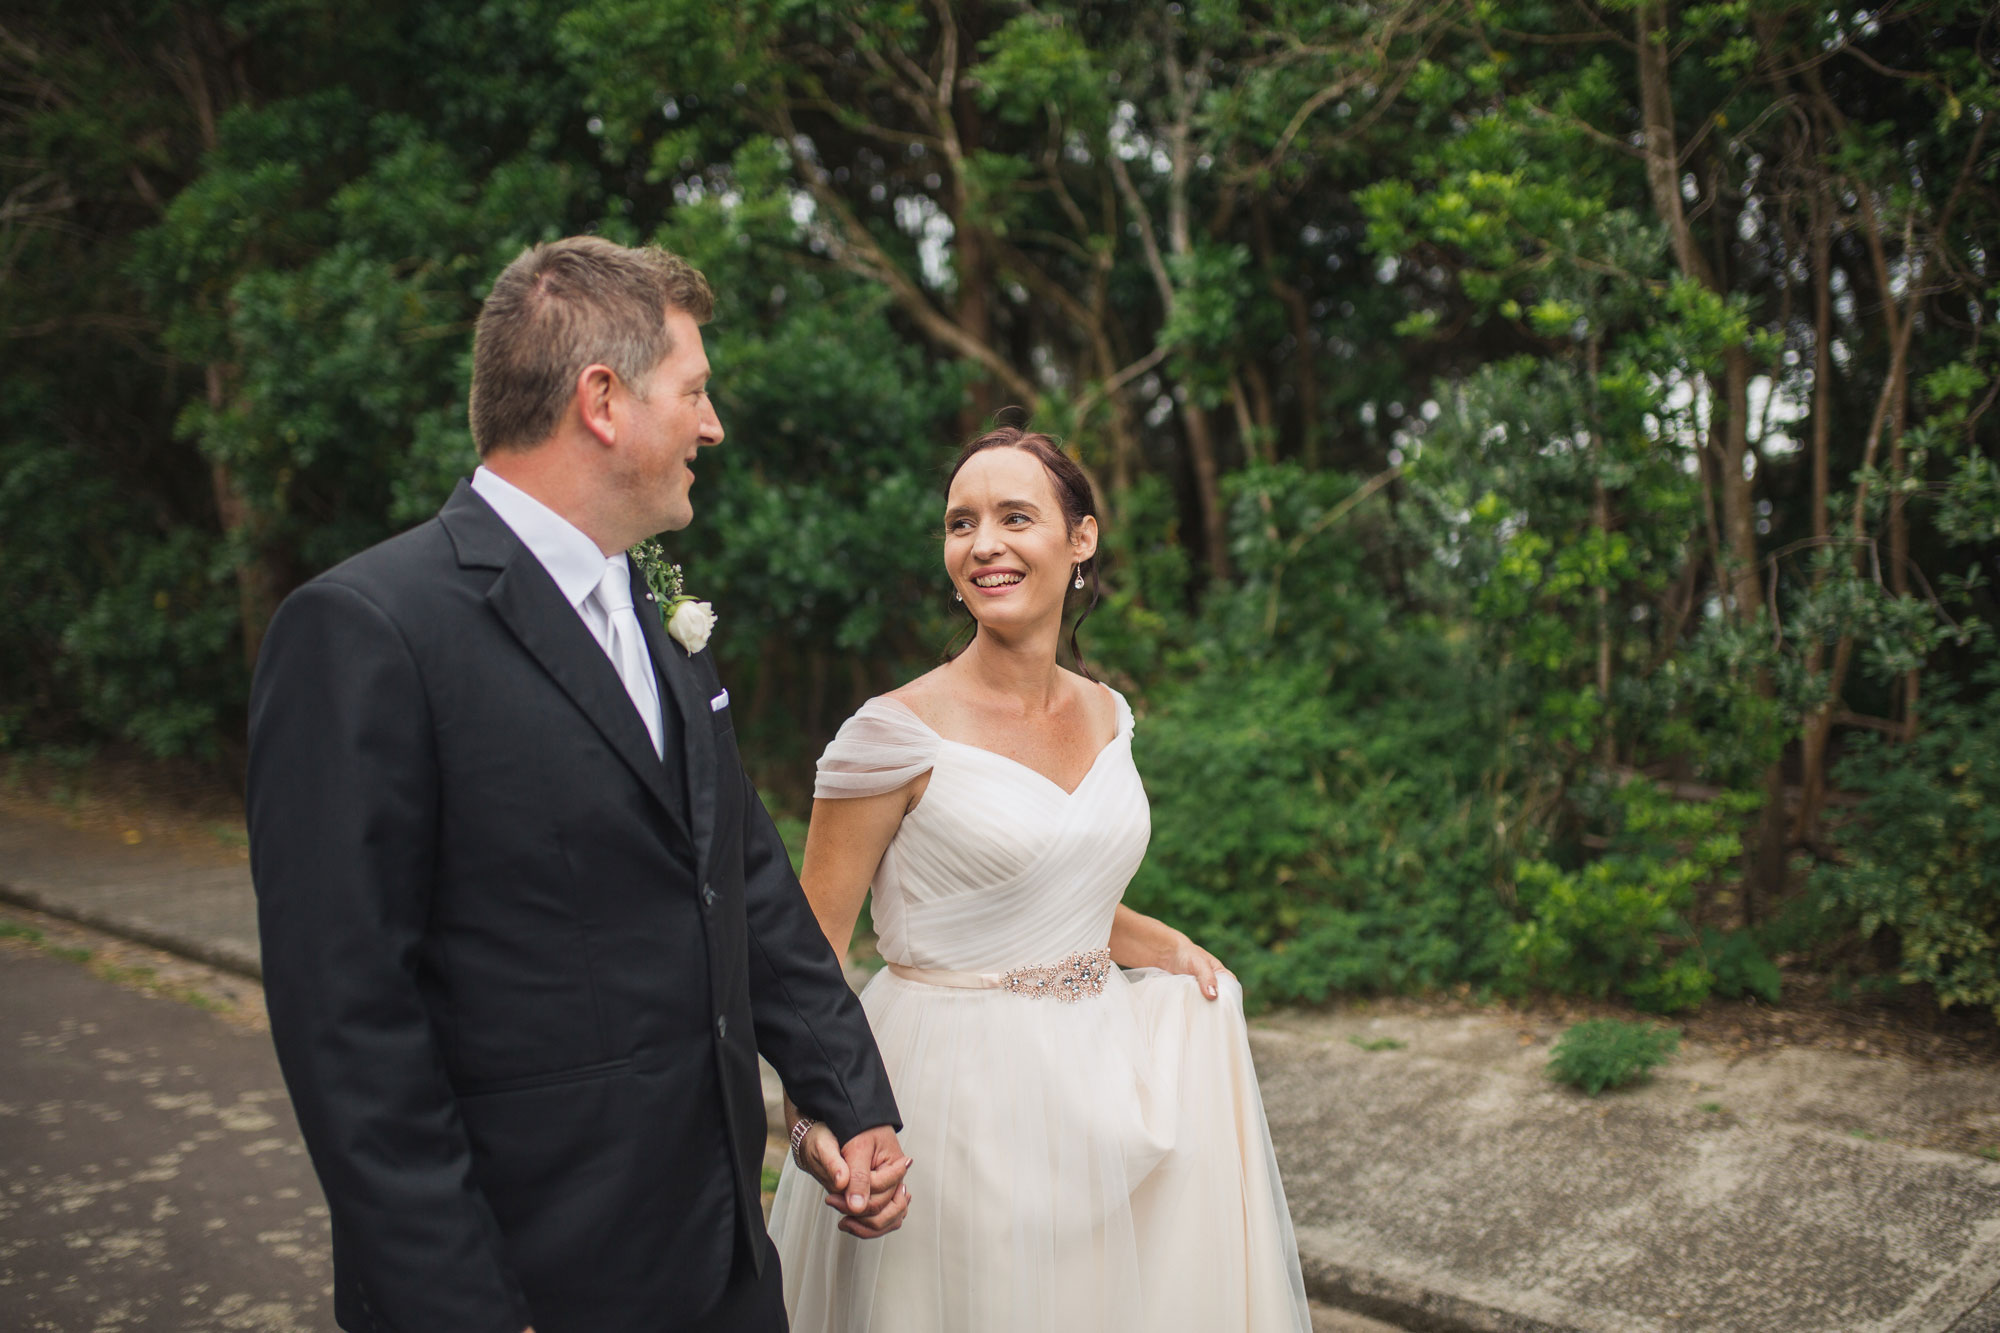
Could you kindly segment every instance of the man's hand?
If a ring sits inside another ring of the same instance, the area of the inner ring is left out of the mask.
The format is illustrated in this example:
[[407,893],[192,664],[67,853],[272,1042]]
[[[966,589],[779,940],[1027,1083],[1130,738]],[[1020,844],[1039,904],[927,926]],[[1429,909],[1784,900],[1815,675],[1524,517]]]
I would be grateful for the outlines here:
[[808,1172],[828,1191],[826,1204],[845,1214],[838,1227],[859,1238],[870,1239],[885,1235],[901,1226],[908,1207],[909,1195],[903,1179],[912,1162],[901,1150],[893,1130],[885,1125],[861,1132],[842,1146],[825,1124],[814,1124],[801,1145],[800,1155]]

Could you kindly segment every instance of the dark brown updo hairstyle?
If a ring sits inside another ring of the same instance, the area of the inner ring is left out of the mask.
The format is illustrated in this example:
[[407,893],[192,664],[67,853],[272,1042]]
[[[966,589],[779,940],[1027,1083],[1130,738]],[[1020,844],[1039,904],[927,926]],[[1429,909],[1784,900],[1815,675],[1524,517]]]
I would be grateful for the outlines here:
[[[964,445],[946,477],[944,491],[948,501],[950,487],[962,467],[976,454],[995,448],[1013,448],[1027,452],[1041,462],[1049,476],[1064,517],[1066,535],[1073,533],[1085,517],[1097,518],[1094,492],[1087,476],[1077,462],[1068,456],[1051,436],[1016,425],[999,425]],[[1078,644],[1077,631],[1101,599],[1096,555],[1080,563],[1077,571],[1085,581],[1084,589],[1073,588],[1073,577],[1065,592],[1065,613],[1075,604],[1082,603],[1082,609],[1070,627],[1069,644],[1075,667],[1087,679],[1094,681]],[[949,645],[942,660],[949,661],[963,650],[963,645]],[[968,644],[978,628],[969,608],[962,608],[971,624]]]

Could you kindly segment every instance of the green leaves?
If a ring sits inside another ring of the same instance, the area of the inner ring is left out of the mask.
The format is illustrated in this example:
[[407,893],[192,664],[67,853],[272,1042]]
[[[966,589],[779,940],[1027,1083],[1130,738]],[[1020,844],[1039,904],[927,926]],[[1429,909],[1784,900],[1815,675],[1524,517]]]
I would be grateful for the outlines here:
[[[1971,702],[1966,691],[1957,690],[1934,706],[1931,727],[1911,744],[1896,751],[1870,736],[1839,769],[1841,783],[1863,794],[1848,835],[1849,861],[1819,869],[1814,884],[1835,904],[1858,914],[1863,937],[1889,933],[1900,954],[1899,978],[1906,984],[1927,986],[1939,1005],[1986,1008],[2000,1020],[2000,726],[1989,707]],[[1981,691],[2000,686],[2000,674],[1989,667],[1975,682]]]
[[1174,304],[1158,335],[1160,344],[1176,350],[1176,377],[1192,380],[1213,391],[1229,360],[1222,355],[1240,335],[1244,313],[1251,300],[1250,257],[1247,246],[1203,246],[1184,256],[1173,256],[1168,265],[1174,284]]
[[1097,56],[1061,14],[1033,10],[1015,16],[979,45],[985,59],[967,72],[981,104],[1013,124],[1038,124],[1046,114],[1089,136],[1101,132],[1109,114],[1104,73]]
[[1663,1063],[1679,1048],[1680,1030],[1652,1023],[1640,1023],[1614,1019],[1595,1019],[1577,1023],[1565,1031],[1552,1049],[1547,1071],[1552,1079],[1573,1085],[1590,1097],[1648,1079],[1653,1068]]
[[1694,908],[1697,888],[1719,876],[1743,851],[1731,825],[1757,804],[1756,797],[1734,792],[1708,802],[1677,801],[1646,781],[1631,781],[1608,791],[1609,848],[1605,855],[1570,870],[1548,861],[1523,861],[1515,868],[1515,890],[1525,917],[1511,927],[1504,981],[1517,990],[1540,988],[1605,997],[1616,993],[1642,1009],[1670,1013],[1698,1006],[1718,984],[1718,968],[1727,970],[1731,988],[1776,987],[1775,976],[1748,940],[1726,944],[1716,935],[1710,948],[1669,947],[1676,939],[1693,940],[1686,916]]

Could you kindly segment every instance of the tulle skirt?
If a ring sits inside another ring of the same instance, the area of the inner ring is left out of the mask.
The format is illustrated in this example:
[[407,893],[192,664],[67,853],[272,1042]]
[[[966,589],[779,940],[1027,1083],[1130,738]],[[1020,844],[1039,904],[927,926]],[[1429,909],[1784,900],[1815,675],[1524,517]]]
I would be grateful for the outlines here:
[[985,990],[938,987],[880,972],[861,995],[906,1123],[899,1140],[912,1159],[909,1214],[901,1230],[875,1241],[842,1234],[817,1182],[787,1162],[769,1224],[783,1264],[786,1303],[795,1333],[1018,1333],[1022,1330],[1138,1328],[1209,1333],[1306,1333],[1310,1325],[1293,1234],[1250,1056],[1239,987],[1226,977],[1218,1000],[1206,1000],[1193,977],[1114,969],[1103,993],[1072,1003]]

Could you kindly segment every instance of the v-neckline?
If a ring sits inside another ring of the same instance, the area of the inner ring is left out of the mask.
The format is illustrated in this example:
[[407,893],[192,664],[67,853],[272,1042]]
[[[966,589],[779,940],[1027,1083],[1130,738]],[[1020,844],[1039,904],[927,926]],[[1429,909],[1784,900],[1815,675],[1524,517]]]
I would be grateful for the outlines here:
[[1074,798],[1094,776],[1106,755],[1126,735],[1126,722],[1129,711],[1116,691],[1111,691],[1114,701],[1114,714],[1118,722],[1113,737],[1101,746],[1074,788],[1065,789],[1059,782],[1022,761],[992,749],[945,737],[902,701],[885,698],[885,702],[892,703],[904,710],[943,744],[986,755],[1012,766],[1038,779],[1068,800]]

